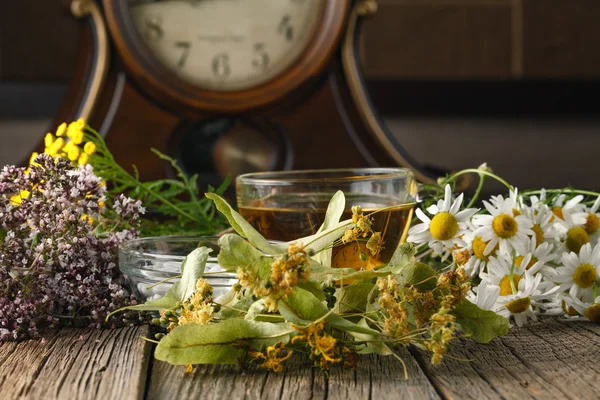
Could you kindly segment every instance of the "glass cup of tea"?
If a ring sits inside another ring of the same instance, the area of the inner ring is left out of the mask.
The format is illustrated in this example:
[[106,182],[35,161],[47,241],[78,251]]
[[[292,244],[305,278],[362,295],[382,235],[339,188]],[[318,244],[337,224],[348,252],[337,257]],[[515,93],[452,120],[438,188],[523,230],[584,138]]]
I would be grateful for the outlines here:
[[360,169],[339,169],[263,172],[244,174],[236,177],[236,191],[238,211],[244,218],[268,240],[289,241],[314,234],[322,224],[329,201],[336,191],[343,190],[346,200],[346,206],[341,220],[352,218],[351,206],[360,205],[364,215],[371,214],[373,231],[380,232],[383,239],[383,249],[374,256],[366,249],[366,239],[337,246],[332,250],[332,267],[361,268],[371,269],[389,261],[398,245],[406,239],[417,195],[417,184],[412,170],[403,168],[364,168]]

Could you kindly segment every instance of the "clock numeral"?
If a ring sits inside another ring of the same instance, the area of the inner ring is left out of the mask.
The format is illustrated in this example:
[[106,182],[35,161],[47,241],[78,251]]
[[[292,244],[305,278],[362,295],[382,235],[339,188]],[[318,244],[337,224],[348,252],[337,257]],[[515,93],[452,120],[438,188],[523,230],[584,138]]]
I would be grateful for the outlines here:
[[215,55],[212,61],[212,69],[213,75],[217,78],[225,80],[230,75],[231,71],[229,63],[229,55],[226,53],[220,53]]
[[287,41],[292,41],[294,37],[294,32],[293,27],[291,24],[291,17],[289,14],[285,14],[279,24],[276,32],[284,36]]
[[145,35],[149,40],[156,39],[160,39],[164,36],[164,32],[161,26],[162,22],[160,18],[144,18],[145,31]]
[[254,58],[252,64],[255,68],[259,68],[263,70],[267,69],[269,64],[270,59],[268,54],[265,48],[265,43],[254,43]]
[[187,41],[177,41],[179,42],[175,42],[175,46],[180,49],[182,50],[181,56],[180,57],[177,63],[177,66],[181,69],[184,67],[187,60],[189,56],[191,49],[191,43]]

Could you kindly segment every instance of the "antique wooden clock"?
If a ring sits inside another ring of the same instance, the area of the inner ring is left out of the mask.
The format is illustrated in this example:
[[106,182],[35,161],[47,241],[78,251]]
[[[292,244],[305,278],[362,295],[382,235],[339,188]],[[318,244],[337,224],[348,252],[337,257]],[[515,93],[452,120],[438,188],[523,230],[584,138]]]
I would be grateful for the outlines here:
[[442,172],[425,169],[411,158],[378,118],[366,91],[357,55],[357,42],[361,18],[375,14],[378,5],[375,0],[74,0],[71,5],[72,12],[84,21],[79,68],[57,122],[84,116],[103,134],[119,162],[125,166],[136,164],[143,179],[159,178],[171,174],[169,166],[152,154],[148,148],[153,147],[176,158],[188,173],[199,173],[201,183],[218,184],[225,175],[264,170],[383,166],[408,166],[416,170],[419,181],[431,182]]

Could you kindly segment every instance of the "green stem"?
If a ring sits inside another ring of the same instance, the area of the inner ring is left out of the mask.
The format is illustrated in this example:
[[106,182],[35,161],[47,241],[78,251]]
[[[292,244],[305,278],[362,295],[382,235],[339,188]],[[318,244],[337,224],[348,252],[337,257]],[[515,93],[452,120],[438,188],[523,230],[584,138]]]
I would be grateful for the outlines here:
[[507,181],[500,177],[490,172],[483,170],[476,169],[472,168],[473,169],[468,169],[462,170],[453,175],[446,180],[446,182],[450,182],[455,180],[459,176],[471,173],[475,173],[493,178],[504,185],[510,190],[514,188]]
[[[114,164],[113,167],[120,173],[125,176],[129,178],[135,186],[144,190],[152,196],[159,200],[164,204],[170,207],[176,212],[185,217],[195,222],[201,223],[201,220],[186,212],[159,194],[150,189],[146,187],[118,164],[114,159],[113,155],[108,151],[104,151],[104,156],[108,159]],[[88,127],[88,131],[95,135],[98,140],[101,141],[102,150],[106,150],[103,139],[96,131]]]
[[483,187],[486,176],[482,174],[479,174],[479,183],[475,193],[473,197],[466,207],[466,208],[470,208],[474,205],[477,200],[478,199]]
[[510,272],[509,280],[511,287],[512,293],[515,294],[517,293],[517,290],[515,285],[513,275],[514,277],[514,271],[515,263],[514,261],[515,257],[515,252],[513,249],[513,254]]
[[[600,196],[600,193],[596,192],[576,189],[546,189],[545,192],[548,193],[560,193],[560,194],[564,193],[579,194],[591,196]],[[531,196],[529,195],[539,194],[543,191],[540,190],[528,190],[521,193],[525,196],[526,195]]]

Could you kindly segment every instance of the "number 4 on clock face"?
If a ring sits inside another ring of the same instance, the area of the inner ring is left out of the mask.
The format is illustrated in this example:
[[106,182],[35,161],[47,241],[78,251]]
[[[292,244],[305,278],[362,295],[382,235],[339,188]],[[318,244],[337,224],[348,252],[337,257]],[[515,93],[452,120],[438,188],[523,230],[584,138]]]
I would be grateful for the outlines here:
[[200,1],[130,2],[130,11],[134,25],[151,54],[162,64],[186,82],[205,89],[225,91],[243,90],[271,80],[290,66],[305,49],[312,38],[324,0],[198,0]]

